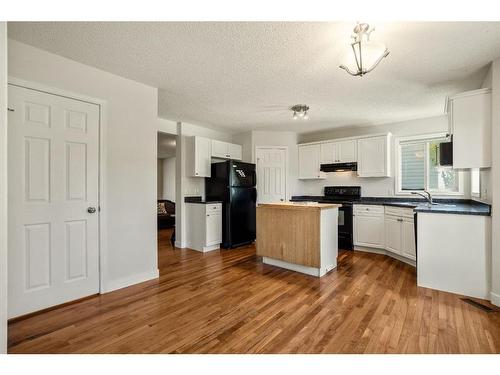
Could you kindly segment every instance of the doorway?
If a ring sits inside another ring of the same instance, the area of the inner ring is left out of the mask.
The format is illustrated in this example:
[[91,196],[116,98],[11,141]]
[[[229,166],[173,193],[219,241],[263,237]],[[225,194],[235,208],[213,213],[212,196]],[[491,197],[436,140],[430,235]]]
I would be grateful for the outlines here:
[[[157,217],[158,241],[164,242],[167,237],[170,242],[171,247],[174,247],[175,239],[176,205],[176,164],[177,136],[172,134],[158,132],[157,137]],[[162,248],[159,244],[158,249]]]
[[257,203],[270,203],[282,201],[286,201],[287,169],[287,147],[272,146],[266,147],[257,146],[255,155],[257,178]]
[[8,203],[9,243],[8,266],[9,271],[8,316],[13,318],[100,292],[99,249],[99,171],[100,105],[15,85],[9,83],[8,90],[9,112],[8,125]]

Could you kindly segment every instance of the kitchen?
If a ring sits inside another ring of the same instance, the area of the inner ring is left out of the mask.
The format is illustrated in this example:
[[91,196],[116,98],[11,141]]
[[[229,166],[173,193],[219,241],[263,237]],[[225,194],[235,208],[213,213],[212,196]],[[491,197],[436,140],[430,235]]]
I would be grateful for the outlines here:
[[[313,191],[321,194],[296,194],[280,201],[262,202],[257,198],[262,190],[257,187],[257,197],[249,197],[247,208],[234,216],[242,217],[243,213],[252,213],[250,218],[238,224],[235,220],[233,226],[249,228],[249,238],[233,246],[227,241],[230,231],[219,227],[224,249],[250,244],[257,234],[256,252],[266,263],[321,277],[337,266],[336,261],[321,262],[321,256],[312,262],[307,255],[306,238],[316,236],[313,253],[324,254],[326,245],[337,258],[338,249],[371,252],[386,255],[415,267],[417,274],[417,285],[483,299],[489,299],[491,206],[477,198],[465,198],[466,193],[471,196],[472,171],[479,167],[485,174],[491,165],[491,155],[488,151],[488,135],[491,130],[491,90],[485,88],[459,94],[446,99],[448,114],[430,122],[439,123],[441,130],[422,134],[408,134],[376,133],[302,143],[297,144],[298,173],[297,180],[304,191]],[[337,210],[335,230],[324,226],[321,217],[319,227],[309,232],[303,229],[306,222],[296,223],[289,215],[300,215],[310,210],[322,212]],[[372,181],[379,184],[388,180],[388,192],[379,196],[371,196],[364,191],[370,190]],[[215,165],[223,165],[218,158],[229,158],[229,145],[219,155],[211,153],[212,171]],[[241,175],[244,162],[239,166],[235,159],[241,158],[245,148],[234,144],[233,149],[238,149],[232,168]],[[208,186],[206,191],[208,204],[223,200],[223,195],[214,195]],[[323,244],[320,239],[324,233],[335,233],[336,241],[328,240]],[[251,187],[258,186],[253,166],[247,173],[252,178]],[[471,122],[477,125],[473,135],[468,131]],[[193,169],[193,176],[203,175],[203,171]],[[199,153],[193,148],[193,154],[200,165]],[[338,181],[344,184],[332,186],[323,184]],[[252,208],[257,203],[256,225]],[[291,240],[290,234],[304,232]],[[288,232],[280,234],[279,228],[287,228]],[[206,174],[210,165],[205,157]],[[232,205],[223,203],[223,211]],[[273,207],[277,216],[273,217],[270,212]],[[345,185],[345,180],[358,185]],[[193,138],[193,145],[201,139]],[[484,183],[481,188],[488,190]],[[273,245],[273,238],[278,242]]]

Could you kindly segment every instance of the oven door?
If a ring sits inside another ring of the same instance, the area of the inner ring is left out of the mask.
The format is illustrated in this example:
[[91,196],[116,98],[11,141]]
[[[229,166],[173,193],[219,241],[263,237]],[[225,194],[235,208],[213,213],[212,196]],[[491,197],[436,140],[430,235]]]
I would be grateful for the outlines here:
[[338,226],[338,249],[353,250],[353,220],[352,205],[343,204],[339,209]]

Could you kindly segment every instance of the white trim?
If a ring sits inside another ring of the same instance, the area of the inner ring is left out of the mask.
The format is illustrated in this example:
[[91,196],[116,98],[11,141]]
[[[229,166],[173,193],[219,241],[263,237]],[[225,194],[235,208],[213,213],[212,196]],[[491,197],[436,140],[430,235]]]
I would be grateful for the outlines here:
[[108,293],[120,289],[140,283],[155,279],[159,277],[159,269],[155,269],[150,271],[149,271],[138,274],[136,274],[107,282],[105,286],[105,289],[101,290],[101,294]]
[[[439,133],[431,133],[409,136],[396,137],[394,140],[394,155],[395,159],[394,182],[394,196],[412,196],[412,191],[408,190],[401,190],[401,181],[400,177],[401,163],[401,144],[410,144],[414,142],[418,143],[435,139],[446,138],[446,133],[441,132]],[[434,197],[447,197],[451,196],[460,197],[465,197],[465,188],[464,181],[465,177],[463,171],[455,170],[458,174],[459,180],[459,192],[448,192],[432,190],[428,190]],[[426,144],[425,167],[427,172],[428,165],[427,167],[428,144]],[[427,190],[428,181],[428,173],[425,173],[424,180],[425,187]]]
[[70,99],[82,101],[99,106],[99,194],[98,212],[99,226],[99,289],[101,293],[110,288],[106,285],[107,281],[107,222],[106,205],[107,199],[105,178],[106,174],[107,149],[106,145],[107,135],[107,101],[78,94],[64,90],[48,86],[35,82],[23,80],[9,75],[8,80],[8,84],[42,92],[53,95],[65,97]]
[[298,272],[312,276],[318,277],[322,277],[327,273],[336,268],[335,264],[326,266],[323,272],[320,268],[313,267],[296,264],[272,258],[267,257],[263,257],[262,260],[264,264],[270,265]]
[[500,294],[494,293],[492,290],[490,293],[490,301],[493,305],[500,306]]
[[453,100],[457,98],[465,97],[469,96],[485,94],[493,92],[491,88],[479,88],[481,89],[472,90],[460,93],[449,97],[449,100]]
[[416,267],[416,261],[412,259],[404,257],[382,248],[374,248],[362,246],[359,246],[355,245],[354,247],[354,251],[358,251],[371,253],[383,255],[388,256],[392,258],[407,264],[411,266]]
[[[261,149],[264,150],[274,149],[285,150],[285,200],[289,199],[288,193],[289,191],[288,187],[289,177],[289,157],[288,146],[266,146],[258,145],[260,146],[255,146],[254,154],[256,158],[257,150]],[[257,170],[257,165],[256,160],[254,160],[255,165]]]
[[323,144],[333,142],[338,142],[352,140],[364,139],[378,137],[392,135],[392,133],[390,132],[387,132],[383,133],[376,133],[364,135],[339,138],[335,138],[326,140],[315,141],[311,142],[301,143],[297,144],[297,146],[311,145],[318,144]]

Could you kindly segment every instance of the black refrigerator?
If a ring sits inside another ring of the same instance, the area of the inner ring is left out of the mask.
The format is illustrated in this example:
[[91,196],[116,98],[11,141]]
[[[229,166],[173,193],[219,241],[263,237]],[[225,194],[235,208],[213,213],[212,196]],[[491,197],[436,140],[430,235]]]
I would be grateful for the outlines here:
[[207,201],[222,201],[222,208],[223,212],[222,219],[223,248],[233,248],[254,242],[256,237],[256,200],[257,196],[256,187],[256,176],[255,165],[238,161],[228,160],[224,162],[216,163],[211,164],[211,177],[205,179],[205,193]]

